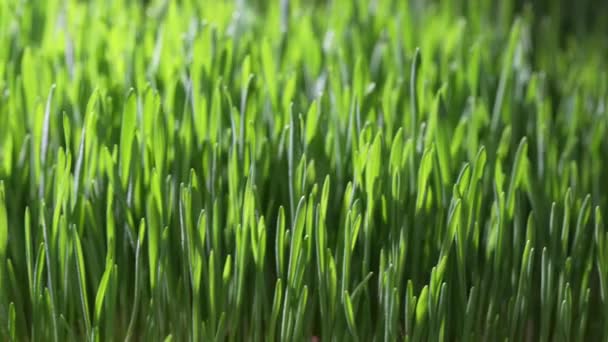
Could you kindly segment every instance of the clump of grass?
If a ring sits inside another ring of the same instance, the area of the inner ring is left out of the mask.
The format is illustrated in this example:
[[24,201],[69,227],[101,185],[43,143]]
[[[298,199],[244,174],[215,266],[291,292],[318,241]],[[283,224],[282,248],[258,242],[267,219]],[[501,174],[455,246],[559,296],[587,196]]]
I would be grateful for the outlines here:
[[520,9],[515,2],[471,2],[335,1],[315,4],[304,1],[247,2],[153,1],[8,1],[0,2],[0,339],[5,340],[175,340],[179,341],[406,340],[605,340],[608,336],[608,232],[602,223],[608,206],[606,193],[608,93],[606,22],[559,12],[560,2],[540,2]]

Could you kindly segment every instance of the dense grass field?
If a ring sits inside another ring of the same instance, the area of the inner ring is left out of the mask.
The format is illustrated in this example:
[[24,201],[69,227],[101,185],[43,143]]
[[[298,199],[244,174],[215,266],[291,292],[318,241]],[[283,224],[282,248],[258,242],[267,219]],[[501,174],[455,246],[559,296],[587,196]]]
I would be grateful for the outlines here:
[[608,339],[608,177],[608,20],[608,5],[601,1],[421,1],[357,0],[351,1],[5,0],[0,2],[0,341],[478,341],[604,341]]

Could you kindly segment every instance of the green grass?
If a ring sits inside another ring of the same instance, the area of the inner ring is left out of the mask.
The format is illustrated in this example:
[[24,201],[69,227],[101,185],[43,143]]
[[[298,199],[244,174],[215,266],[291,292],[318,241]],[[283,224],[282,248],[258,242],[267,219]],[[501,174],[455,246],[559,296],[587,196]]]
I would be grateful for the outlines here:
[[152,1],[0,0],[0,340],[27,341],[105,340],[246,341],[368,341],[563,341],[608,340],[608,232],[602,219],[608,215],[608,45],[602,4],[585,1],[567,6],[555,0],[521,6],[521,1],[303,1]]

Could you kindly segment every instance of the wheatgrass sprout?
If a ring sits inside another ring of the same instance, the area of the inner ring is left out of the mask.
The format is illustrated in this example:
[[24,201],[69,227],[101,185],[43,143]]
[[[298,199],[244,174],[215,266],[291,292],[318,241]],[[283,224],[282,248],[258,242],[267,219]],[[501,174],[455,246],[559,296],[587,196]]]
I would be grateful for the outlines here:
[[342,1],[51,0],[42,1],[0,0],[0,341],[602,341],[608,339],[608,233],[603,222],[608,206],[608,59],[606,3],[601,1],[430,1],[364,0]]

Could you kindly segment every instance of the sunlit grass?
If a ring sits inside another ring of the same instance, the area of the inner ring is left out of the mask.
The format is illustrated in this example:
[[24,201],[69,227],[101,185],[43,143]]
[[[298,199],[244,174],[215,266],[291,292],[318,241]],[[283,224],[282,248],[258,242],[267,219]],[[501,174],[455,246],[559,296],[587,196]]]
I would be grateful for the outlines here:
[[597,341],[608,339],[608,233],[602,221],[607,209],[608,50],[605,23],[590,20],[585,31],[580,18],[572,19],[573,31],[563,30],[560,4],[519,8],[513,2],[393,1],[164,1],[7,1],[0,1],[0,340],[28,341],[104,340],[247,341],[392,341],[396,340],[521,341]]

